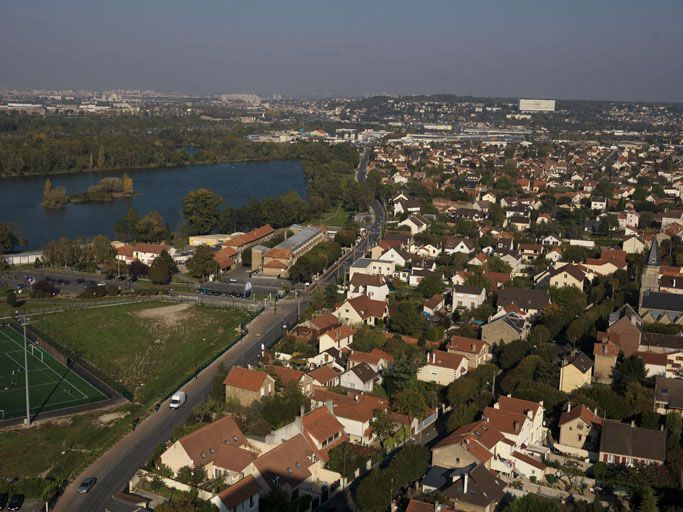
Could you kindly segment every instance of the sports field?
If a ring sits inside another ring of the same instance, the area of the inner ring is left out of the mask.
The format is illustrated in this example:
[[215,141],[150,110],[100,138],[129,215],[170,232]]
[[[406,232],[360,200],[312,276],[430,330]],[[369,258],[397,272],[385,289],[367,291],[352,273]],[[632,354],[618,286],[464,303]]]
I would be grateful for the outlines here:
[[[32,418],[41,413],[107,400],[105,395],[37,346],[29,345],[28,360],[29,392]],[[10,327],[0,326],[0,422],[26,416],[23,335]]]

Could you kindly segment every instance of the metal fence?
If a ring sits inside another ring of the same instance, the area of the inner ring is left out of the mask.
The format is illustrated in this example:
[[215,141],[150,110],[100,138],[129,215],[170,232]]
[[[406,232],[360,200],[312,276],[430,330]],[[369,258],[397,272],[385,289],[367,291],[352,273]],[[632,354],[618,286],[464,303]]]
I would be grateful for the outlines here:
[[[46,345],[61,355],[67,367],[82,377],[88,382],[111,398],[123,397],[131,401],[133,395],[121,382],[121,374],[113,367],[106,369],[98,368],[85,358],[83,351],[76,351],[56,340],[33,324],[26,327],[27,338],[32,342],[41,345]],[[7,323],[21,333],[22,327],[14,318]]]

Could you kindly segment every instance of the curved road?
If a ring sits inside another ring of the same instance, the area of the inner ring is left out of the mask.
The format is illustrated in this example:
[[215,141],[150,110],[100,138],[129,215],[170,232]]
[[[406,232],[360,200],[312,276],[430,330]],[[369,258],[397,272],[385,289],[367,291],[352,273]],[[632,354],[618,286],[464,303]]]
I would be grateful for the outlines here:
[[[139,467],[143,465],[157,446],[167,440],[175,428],[185,424],[191,409],[205,401],[211,389],[213,380],[221,365],[228,366],[255,362],[260,354],[262,344],[270,348],[281,338],[284,324],[291,326],[298,321],[298,309],[309,301],[311,292],[319,285],[336,282],[338,276],[348,265],[379,240],[385,216],[383,205],[375,200],[371,206],[373,213],[373,221],[368,227],[366,234],[353,249],[347,252],[298,298],[284,299],[277,304],[277,311],[270,307],[249,324],[247,335],[182,388],[188,395],[187,403],[177,410],[170,410],[166,401],[160,410],[152,413],[133,430],[121,439],[68,486],[53,510],[59,512],[84,512],[132,510],[130,506],[118,502],[112,495],[125,489],[130,479]],[[76,494],[76,487],[85,476],[95,476],[99,481],[86,495]],[[369,149],[367,147],[359,167],[359,178],[364,179]]]

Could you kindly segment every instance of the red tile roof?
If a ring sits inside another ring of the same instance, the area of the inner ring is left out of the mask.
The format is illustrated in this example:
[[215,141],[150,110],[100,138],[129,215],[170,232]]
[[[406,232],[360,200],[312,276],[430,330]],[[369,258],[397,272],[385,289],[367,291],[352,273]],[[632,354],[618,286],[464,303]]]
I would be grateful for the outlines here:
[[196,466],[202,466],[209,463],[215,459],[219,450],[224,446],[231,446],[240,447],[246,445],[246,438],[233,418],[229,416],[226,416],[181,438],[178,441]]
[[237,388],[246,389],[251,391],[258,392],[266,379],[271,378],[267,373],[251,369],[234,366],[230,371],[224,382],[225,385]]
[[235,484],[228,487],[220,493],[219,492],[218,497],[228,510],[234,509],[239,505],[251,497],[259,493],[263,490],[257,480],[251,474]]
[[485,341],[476,339],[458,336],[452,336],[448,344],[447,349],[449,352],[458,351],[467,353],[478,354],[484,351],[488,351],[489,346]]

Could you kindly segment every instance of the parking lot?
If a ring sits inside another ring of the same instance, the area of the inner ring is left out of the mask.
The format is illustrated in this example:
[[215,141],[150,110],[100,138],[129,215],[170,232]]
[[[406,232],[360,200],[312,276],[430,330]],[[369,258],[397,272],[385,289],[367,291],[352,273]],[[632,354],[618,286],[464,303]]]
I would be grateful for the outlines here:
[[128,280],[125,277],[109,279],[102,275],[98,275],[66,272],[42,269],[35,269],[35,270],[19,272],[7,272],[0,276],[0,286],[6,286],[15,289],[21,298],[21,294],[30,293],[33,283],[43,281],[51,282],[61,294],[77,296],[83,292],[90,286],[100,284],[111,284],[124,289],[134,288],[135,283]]

